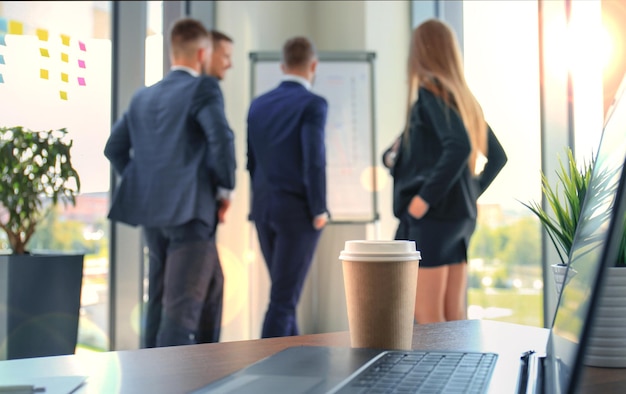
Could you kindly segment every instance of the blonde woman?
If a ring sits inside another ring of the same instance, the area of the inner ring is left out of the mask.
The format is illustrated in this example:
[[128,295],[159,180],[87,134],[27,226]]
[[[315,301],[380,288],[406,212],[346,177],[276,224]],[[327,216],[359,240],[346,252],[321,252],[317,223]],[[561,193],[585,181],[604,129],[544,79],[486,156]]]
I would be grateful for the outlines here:
[[400,220],[395,238],[414,240],[422,254],[417,282],[415,319],[418,324],[466,319],[467,248],[476,224],[478,198],[491,183],[507,161],[506,154],[490,127],[486,124],[481,107],[467,85],[464,75],[461,55],[454,32],[443,22],[431,18],[413,30],[408,63],[409,92],[405,129],[394,145],[384,153],[383,162],[389,167],[394,178],[393,207],[395,216]]

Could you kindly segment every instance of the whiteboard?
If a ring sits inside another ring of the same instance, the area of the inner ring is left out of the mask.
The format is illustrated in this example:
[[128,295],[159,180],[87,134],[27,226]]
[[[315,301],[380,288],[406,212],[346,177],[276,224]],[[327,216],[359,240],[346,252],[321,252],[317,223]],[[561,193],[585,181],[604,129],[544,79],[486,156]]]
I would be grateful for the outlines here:
[[[331,217],[331,222],[337,223],[372,222],[378,219],[376,196],[376,157],[374,121],[373,68],[374,53],[318,53],[319,61],[312,91],[326,99],[328,103],[328,110],[325,134],[326,141],[327,181],[327,202]],[[280,67],[281,54],[277,52],[257,52],[250,54],[251,64],[251,96],[256,97],[278,86],[282,75]]]

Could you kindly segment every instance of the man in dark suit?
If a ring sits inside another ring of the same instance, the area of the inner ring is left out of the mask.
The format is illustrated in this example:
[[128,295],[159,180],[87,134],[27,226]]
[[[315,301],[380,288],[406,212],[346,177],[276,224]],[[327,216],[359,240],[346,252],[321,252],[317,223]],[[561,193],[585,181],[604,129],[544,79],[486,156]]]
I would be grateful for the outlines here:
[[[217,247],[217,226],[211,244],[215,247],[208,256],[214,260],[210,263],[216,267],[216,274],[213,279],[209,284],[208,291],[209,297],[215,301],[204,305],[208,310],[202,313],[196,338],[198,343],[214,343],[219,342],[221,330],[221,321],[222,311],[216,307],[223,304],[224,283],[221,263]],[[233,66],[231,60],[233,45],[233,39],[218,30],[212,29],[210,32],[212,39],[212,51],[208,75],[216,78],[221,82],[225,77],[226,71]],[[219,204],[217,224],[225,222],[225,214],[230,204],[228,200],[220,200]]]
[[252,204],[250,217],[255,223],[260,245],[271,280],[270,302],[265,317],[262,332],[262,338],[299,335],[296,318],[296,309],[307,273],[311,264],[321,231],[328,219],[326,200],[326,178],[325,127],[327,115],[327,100],[310,92],[317,65],[317,57],[312,43],[304,37],[294,37],[284,44],[281,68],[284,74],[279,86],[253,100],[248,112],[248,157],[247,168],[250,174],[252,187]]
[[[170,32],[172,69],[160,82],[136,92],[127,111],[114,125],[104,152],[121,179],[108,218],[135,226],[141,225],[149,251],[149,297],[146,316],[145,347],[182,345],[196,343],[198,327],[203,309],[221,315],[221,299],[216,303],[208,289],[212,280],[221,278],[221,269],[210,254],[215,252],[214,236],[220,209],[224,209],[235,185],[235,171],[234,136],[225,118],[221,91],[216,78],[200,75],[208,70],[212,48],[210,34],[198,20],[182,19],[174,24]],[[218,201],[226,202],[218,206]]]
[[220,81],[224,79],[226,74],[226,71],[232,67],[232,59],[233,45],[234,41],[231,37],[220,31],[214,29],[211,30],[213,49],[209,74],[215,77]]

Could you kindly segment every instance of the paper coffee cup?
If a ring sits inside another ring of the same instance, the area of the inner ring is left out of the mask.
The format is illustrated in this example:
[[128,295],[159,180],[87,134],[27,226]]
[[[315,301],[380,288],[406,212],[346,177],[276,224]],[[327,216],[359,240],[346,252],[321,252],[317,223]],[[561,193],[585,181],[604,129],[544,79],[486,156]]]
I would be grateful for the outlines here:
[[352,347],[411,350],[412,343],[414,311],[418,269],[421,256],[413,241],[378,241],[354,240],[347,241],[338,258],[342,261],[351,343]]

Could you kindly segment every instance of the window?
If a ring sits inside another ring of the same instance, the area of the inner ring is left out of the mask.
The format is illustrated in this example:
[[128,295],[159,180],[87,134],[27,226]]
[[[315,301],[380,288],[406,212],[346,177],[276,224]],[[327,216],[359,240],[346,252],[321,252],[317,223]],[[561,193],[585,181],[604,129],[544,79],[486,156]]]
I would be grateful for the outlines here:
[[[106,1],[39,1],[35,2],[1,1],[0,6],[0,26],[7,26],[0,42],[0,103],[3,127],[20,125],[33,130],[67,128],[69,136],[73,141],[72,160],[81,180],[81,190],[76,206],[65,209],[62,205],[41,223],[29,246],[30,250],[76,251],[85,253],[78,349],[108,350],[108,273],[109,257],[107,220],[109,181],[109,165],[102,152],[106,139],[110,133],[111,77],[110,2]],[[2,248],[8,248],[7,242],[0,242]]]
[[487,120],[502,144],[509,158],[507,165],[478,202],[479,212],[477,228],[471,242],[469,253],[469,317],[491,319],[543,327],[543,289],[541,255],[541,230],[538,222],[520,202],[541,201],[540,179],[541,159],[539,85],[538,8],[536,1],[505,1],[491,2],[471,1],[463,3],[464,57],[468,83],[482,106]]
[[508,163],[490,187],[478,201],[477,227],[469,246],[468,317],[475,319],[491,319],[538,326],[543,326],[543,289],[541,228],[539,223],[521,202],[540,201],[541,139],[539,75],[538,1],[506,1],[490,2],[476,1],[448,2],[436,1],[413,2],[413,27],[426,18],[436,17],[449,23],[456,31],[463,54],[467,82],[481,104],[487,121],[502,144],[509,158]]

